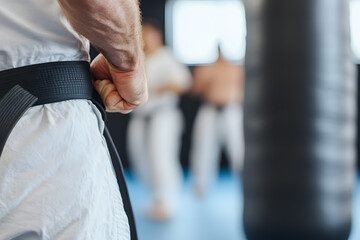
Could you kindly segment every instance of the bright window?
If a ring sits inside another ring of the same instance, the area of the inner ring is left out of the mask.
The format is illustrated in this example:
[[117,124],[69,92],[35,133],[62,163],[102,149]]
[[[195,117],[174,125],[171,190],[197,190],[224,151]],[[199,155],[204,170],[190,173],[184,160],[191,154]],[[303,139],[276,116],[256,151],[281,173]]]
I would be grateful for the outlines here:
[[357,62],[360,63],[360,0],[352,0],[350,4],[350,16],[351,32],[351,36],[352,46]]
[[172,0],[167,3],[166,10],[166,41],[173,49],[176,58],[180,61],[187,64],[201,64],[213,62],[217,59],[217,46],[220,45],[225,58],[231,61],[242,61],[245,55],[245,38],[246,32],[244,6],[240,0],[223,0],[219,1],[213,0]]

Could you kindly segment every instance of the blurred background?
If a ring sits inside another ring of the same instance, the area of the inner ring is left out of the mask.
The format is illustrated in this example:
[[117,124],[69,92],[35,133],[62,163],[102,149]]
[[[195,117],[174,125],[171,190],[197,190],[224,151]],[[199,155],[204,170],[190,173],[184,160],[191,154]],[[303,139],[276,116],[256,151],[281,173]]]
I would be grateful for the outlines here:
[[[145,49],[147,61],[147,71],[152,80],[149,105],[129,115],[109,114],[107,123],[124,165],[136,219],[139,238],[146,240],[197,240],[201,239],[214,240],[226,240],[245,239],[242,227],[242,209],[243,203],[241,179],[241,172],[243,157],[242,129],[227,129],[233,124],[242,126],[242,111],[237,112],[230,107],[235,105],[240,111],[242,106],[246,28],[244,4],[237,0],[141,0],[141,7],[144,23],[148,28],[147,33],[149,44],[145,38]],[[360,72],[360,0],[351,0],[350,11],[351,35],[352,47],[358,70]],[[354,198],[354,218],[351,239],[360,239],[360,187],[358,183]],[[219,129],[211,134],[207,128],[214,129],[215,124]],[[208,157],[198,149],[203,149],[214,157]],[[157,116],[153,115],[154,109],[161,109]],[[237,142],[237,148],[232,147],[229,142]],[[96,49],[91,49],[92,58],[96,55]],[[158,49],[164,49],[163,43],[167,49],[161,53]],[[221,78],[228,72],[227,80]],[[162,139],[151,135],[163,135]],[[229,95],[229,89],[235,90]],[[155,119],[167,119],[162,122]],[[226,119],[238,119],[230,122]],[[220,92],[227,92],[224,97]],[[150,158],[165,159],[160,161]],[[158,133],[164,129],[164,133]]]

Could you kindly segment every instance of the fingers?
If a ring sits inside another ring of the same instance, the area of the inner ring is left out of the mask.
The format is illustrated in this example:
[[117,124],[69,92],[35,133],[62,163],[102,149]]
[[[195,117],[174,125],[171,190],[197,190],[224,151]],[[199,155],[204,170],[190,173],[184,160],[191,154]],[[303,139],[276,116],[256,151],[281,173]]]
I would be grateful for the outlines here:
[[105,79],[111,79],[111,75],[109,73],[109,69],[107,60],[104,57],[104,56],[100,53],[92,62],[90,66],[91,73],[94,79],[98,80]]
[[125,114],[130,113],[135,106],[133,106],[125,101],[119,94],[115,86],[112,81],[108,80],[97,80],[92,83],[101,97],[104,104],[107,112],[119,112]]
[[91,64],[91,71],[93,79],[93,84],[100,96],[108,112],[113,112],[130,113],[134,108],[143,104],[147,101],[148,95],[145,71],[145,67],[141,65],[139,68],[131,71],[121,71],[108,62],[103,55],[99,55]]

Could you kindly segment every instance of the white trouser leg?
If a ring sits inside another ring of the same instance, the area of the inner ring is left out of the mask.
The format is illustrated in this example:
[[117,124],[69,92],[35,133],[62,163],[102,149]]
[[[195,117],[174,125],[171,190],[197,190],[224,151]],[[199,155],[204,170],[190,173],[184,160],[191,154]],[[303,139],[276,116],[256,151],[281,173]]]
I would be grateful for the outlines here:
[[182,178],[182,173],[179,156],[180,156],[180,150],[181,136],[183,123],[180,111],[174,107],[168,107],[156,110],[152,115],[149,124],[148,147],[149,151],[151,179],[151,187],[155,200],[162,202],[171,208],[172,207],[180,189]]
[[242,170],[244,154],[244,146],[243,115],[242,108],[240,104],[229,104],[223,111],[221,116],[223,139],[224,139],[225,149],[227,151],[231,166],[232,170],[237,173],[238,173]]
[[147,136],[147,124],[145,116],[140,116],[134,114],[131,119],[128,126],[128,131],[127,135],[128,147],[129,159],[133,167],[135,172],[141,180],[146,183],[149,183],[151,179],[149,172],[150,165],[149,160],[146,140]]
[[201,107],[195,120],[193,132],[192,146],[191,153],[191,167],[195,183],[195,187],[199,190],[206,192],[209,185],[215,177],[218,171],[218,169],[220,150],[219,138],[217,128],[218,110],[213,106],[209,105],[205,105]]

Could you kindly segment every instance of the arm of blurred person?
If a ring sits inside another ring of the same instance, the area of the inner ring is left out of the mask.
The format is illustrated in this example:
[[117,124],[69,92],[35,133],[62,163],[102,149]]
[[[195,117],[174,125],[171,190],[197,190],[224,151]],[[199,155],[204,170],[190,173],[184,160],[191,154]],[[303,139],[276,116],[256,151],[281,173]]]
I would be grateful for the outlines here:
[[192,81],[192,77],[188,67],[178,62],[172,56],[167,60],[165,68],[167,69],[165,71],[166,77],[163,85],[157,89],[157,93],[160,94],[169,93],[173,93],[177,95],[181,95],[190,89],[190,86]]
[[139,5],[138,0],[57,0],[62,8],[65,15],[75,30],[90,40],[90,41],[101,53],[94,60],[91,65],[91,70],[94,86],[101,96],[107,111],[127,113],[136,107],[146,102],[148,97],[147,86],[144,63],[144,55],[142,49],[141,25]]
[[175,94],[178,95],[184,94],[184,93],[189,89],[175,82],[172,82],[165,85],[160,88],[159,88],[157,92],[160,94],[166,93],[170,92]]

